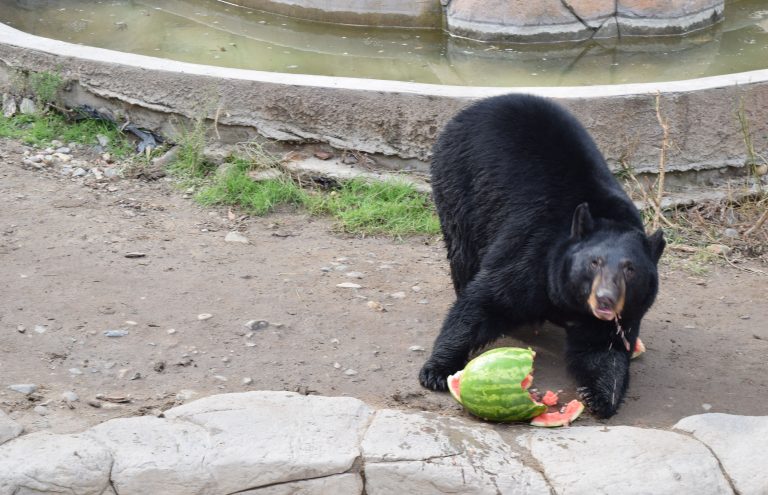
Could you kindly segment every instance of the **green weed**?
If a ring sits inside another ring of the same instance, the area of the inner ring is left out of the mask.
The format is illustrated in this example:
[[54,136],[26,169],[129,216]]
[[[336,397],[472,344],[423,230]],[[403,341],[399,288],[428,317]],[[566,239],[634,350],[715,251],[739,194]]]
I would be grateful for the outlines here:
[[289,178],[280,178],[256,182],[247,175],[252,168],[252,163],[242,159],[235,159],[222,174],[216,177],[211,185],[202,189],[196,196],[196,200],[203,205],[216,205],[214,204],[237,206],[252,214],[263,215],[282,205],[289,205],[300,206],[306,202],[307,194]]
[[58,91],[64,86],[64,79],[57,73],[45,72],[33,72],[29,73],[28,78],[29,88],[36,97],[39,103],[44,105],[57,102],[57,97]]
[[426,194],[420,193],[410,184],[392,181],[382,182],[372,182],[356,179],[343,184],[339,190],[328,193],[323,193],[312,197],[307,205],[313,214],[328,214],[338,219],[341,227],[345,232],[365,235],[380,234],[399,236],[418,234],[436,234],[440,232],[439,222],[433,205]]
[[28,145],[39,147],[49,147],[52,140],[59,140],[65,143],[75,142],[86,145],[94,145],[98,144],[97,136],[100,134],[108,137],[110,141],[107,150],[118,158],[129,156],[132,152],[131,142],[111,123],[95,120],[68,121],[65,117],[58,113],[50,112],[45,114],[35,115],[19,115],[9,118],[0,117],[0,137],[17,139]]
[[207,176],[216,166],[205,161],[204,154],[204,150],[206,143],[206,128],[203,116],[194,119],[190,128],[184,124],[179,123],[180,132],[177,141],[177,146],[179,146],[179,152],[177,158],[169,167],[169,171],[175,175],[185,178],[199,178]]

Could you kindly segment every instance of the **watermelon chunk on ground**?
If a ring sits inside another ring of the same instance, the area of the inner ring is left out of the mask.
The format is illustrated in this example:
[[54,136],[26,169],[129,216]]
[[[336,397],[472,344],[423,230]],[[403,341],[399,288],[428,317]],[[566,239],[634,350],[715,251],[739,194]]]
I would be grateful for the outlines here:
[[585,408],[584,404],[577,400],[573,400],[567,404],[561,412],[546,412],[533,418],[530,423],[532,426],[547,427],[552,427],[567,426],[578,418]]

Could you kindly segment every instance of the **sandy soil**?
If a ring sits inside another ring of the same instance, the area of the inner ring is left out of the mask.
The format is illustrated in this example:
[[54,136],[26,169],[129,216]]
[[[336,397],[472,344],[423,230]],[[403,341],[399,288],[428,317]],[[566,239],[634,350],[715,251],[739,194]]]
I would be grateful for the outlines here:
[[[465,415],[448,395],[421,390],[416,377],[453,297],[441,241],[434,239],[360,239],[333,233],[331,221],[286,212],[262,218],[230,219],[225,209],[202,209],[167,182],[148,183],[134,180],[89,184],[48,171],[22,169],[20,144],[0,140],[0,399],[0,406],[31,431],[46,428],[60,432],[75,431],[112,417],[151,414],[179,402],[216,393],[266,389],[358,397],[375,406],[425,409],[453,415]],[[665,257],[659,300],[647,317],[641,334],[649,351],[634,363],[628,401],[610,424],[669,426],[684,416],[709,411],[751,415],[765,414],[768,403],[768,277],[723,266],[712,266],[706,276],[691,276]],[[562,367],[563,331],[549,326],[499,343],[532,346],[538,351],[536,387],[562,389],[564,398],[574,397],[574,386]],[[38,390],[29,397],[8,389],[10,384],[37,384]],[[236,229],[249,238],[250,244],[225,242],[225,234]],[[106,337],[105,330],[127,329],[125,337]],[[269,322],[250,330],[243,325],[252,319]],[[67,403],[61,394],[74,391],[80,400]],[[360,289],[336,287],[343,282],[359,283]],[[588,415],[579,423],[595,424]],[[144,257],[125,257],[139,251]]]

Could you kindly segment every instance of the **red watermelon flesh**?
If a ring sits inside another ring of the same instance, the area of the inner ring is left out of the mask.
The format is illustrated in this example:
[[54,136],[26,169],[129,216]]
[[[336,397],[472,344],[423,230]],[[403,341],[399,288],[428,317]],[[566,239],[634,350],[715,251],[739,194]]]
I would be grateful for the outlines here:
[[549,390],[547,390],[545,394],[541,400],[545,405],[550,406],[556,406],[558,402],[558,394]]
[[532,419],[530,423],[532,426],[547,427],[552,427],[567,426],[578,418],[583,411],[585,406],[579,400],[573,400],[565,406],[561,412],[546,412]]

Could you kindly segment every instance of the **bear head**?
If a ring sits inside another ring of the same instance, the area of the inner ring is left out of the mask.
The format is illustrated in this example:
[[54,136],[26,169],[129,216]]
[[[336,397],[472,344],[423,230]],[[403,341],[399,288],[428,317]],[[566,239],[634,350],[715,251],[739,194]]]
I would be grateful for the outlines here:
[[655,298],[658,287],[657,264],[665,246],[662,229],[649,236],[639,229],[617,221],[592,217],[587,202],[576,207],[572,222],[571,231],[561,269],[561,274],[564,278],[565,291],[559,293],[569,309],[607,321],[623,318],[638,319],[649,309]]

